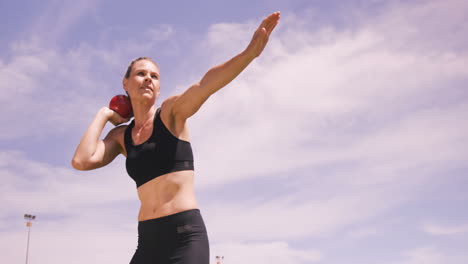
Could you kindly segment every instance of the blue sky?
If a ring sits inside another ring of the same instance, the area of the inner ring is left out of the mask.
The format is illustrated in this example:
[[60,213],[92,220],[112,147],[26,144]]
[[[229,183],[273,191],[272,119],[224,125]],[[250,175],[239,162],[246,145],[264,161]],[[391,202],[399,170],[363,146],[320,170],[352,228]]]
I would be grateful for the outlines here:
[[281,20],[263,54],[234,81],[211,98],[189,122],[195,157],[197,197],[209,232],[212,260],[217,255],[225,255],[225,264],[246,262],[275,264],[296,263],[468,264],[468,174],[468,91],[468,22],[468,4],[461,0],[439,1],[305,1],[252,0],[248,1],[84,1],[4,1],[0,3],[0,102],[2,106],[0,141],[0,263],[24,262],[27,232],[22,215],[27,212],[38,216],[32,229],[30,263],[128,263],[136,247],[138,200],[134,183],[126,173],[122,156],[108,166],[91,172],[79,172],[71,168],[70,161],[77,143],[96,111],[114,95],[122,92],[121,81],[129,61],[137,57],[151,55],[161,66],[161,100],[180,92],[199,79],[209,69],[242,51],[263,17],[277,10],[282,12]]

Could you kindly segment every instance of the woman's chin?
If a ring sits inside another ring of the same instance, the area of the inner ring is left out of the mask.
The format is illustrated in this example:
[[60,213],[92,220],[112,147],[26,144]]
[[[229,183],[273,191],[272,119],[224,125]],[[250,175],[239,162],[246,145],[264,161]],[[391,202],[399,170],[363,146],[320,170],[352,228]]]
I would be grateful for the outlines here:
[[154,94],[150,94],[144,93],[146,94],[143,94],[137,98],[132,98],[132,103],[149,104],[154,104],[156,100],[156,97],[152,95]]

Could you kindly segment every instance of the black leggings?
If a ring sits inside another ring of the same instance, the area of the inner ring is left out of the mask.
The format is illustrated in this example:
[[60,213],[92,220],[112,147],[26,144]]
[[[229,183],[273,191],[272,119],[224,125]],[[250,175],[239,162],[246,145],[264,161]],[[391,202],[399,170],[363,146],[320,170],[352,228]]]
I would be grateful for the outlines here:
[[138,246],[130,264],[209,264],[209,244],[206,229],[202,218],[199,209],[193,209],[171,215],[139,222],[138,227]]

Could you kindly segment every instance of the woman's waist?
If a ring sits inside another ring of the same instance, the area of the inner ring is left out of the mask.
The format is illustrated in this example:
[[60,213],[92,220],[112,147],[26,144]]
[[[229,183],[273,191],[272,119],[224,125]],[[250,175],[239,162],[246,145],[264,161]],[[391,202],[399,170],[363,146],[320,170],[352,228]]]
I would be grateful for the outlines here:
[[198,209],[198,205],[193,192],[184,192],[182,191],[173,196],[157,197],[153,197],[153,200],[146,196],[146,199],[141,200],[141,204],[138,219],[140,221],[162,217],[178,213],[184,211],[194,209]]
[[156,243],[170,244],[170,240],[176,239],[177,240],[185,238],[183,237],[191,238],[195,235],[203,236],[206,237],[206,228],[199,209],[190,209],[168,215],[150,219],[139,221],[138,226],[138,235],[139,247],[142,247]]
[[[140,199],[145,198],[142,196],[158,194],[172,193],[182,189],[193,188],[194,174],[194,170],[186,170],[184,171],[176,171],[167,173],[153,178],[143,184],[138,186],[137,188]],[[147,178],[152,178],[149,176],[144,176]]]
[[151,181],[146,183],[138,188],[138,194],[141,204],[139,220],[156,218],[175,213],[185,210],[197,208],[197,204],[193,186],[193,171],[186,171],[182,172],[176,172],[164,175]]

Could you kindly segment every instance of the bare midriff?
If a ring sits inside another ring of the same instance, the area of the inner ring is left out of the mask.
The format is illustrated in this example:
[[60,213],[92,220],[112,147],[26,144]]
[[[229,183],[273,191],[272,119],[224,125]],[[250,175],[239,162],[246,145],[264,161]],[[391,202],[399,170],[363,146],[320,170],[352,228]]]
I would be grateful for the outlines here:
[[194,188],[194,171],[188,170],[186,171],[182,171],[172,172],[158,177],[139,186],[137,190],[141,205],[138,217],[139,221],[147,220],[161,217],[192,209],[199,208],[195,197]]

